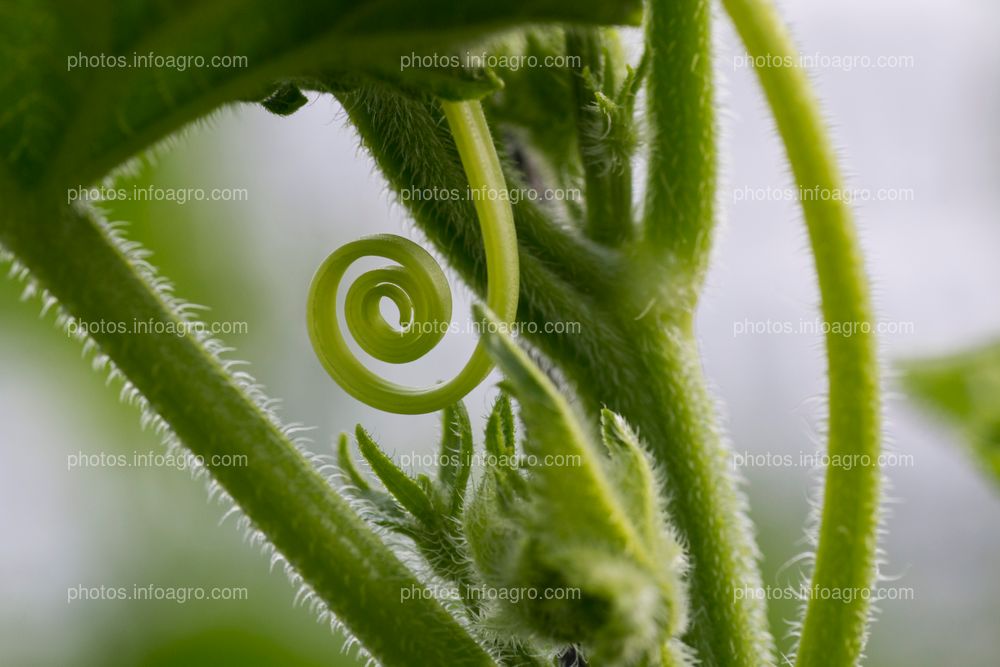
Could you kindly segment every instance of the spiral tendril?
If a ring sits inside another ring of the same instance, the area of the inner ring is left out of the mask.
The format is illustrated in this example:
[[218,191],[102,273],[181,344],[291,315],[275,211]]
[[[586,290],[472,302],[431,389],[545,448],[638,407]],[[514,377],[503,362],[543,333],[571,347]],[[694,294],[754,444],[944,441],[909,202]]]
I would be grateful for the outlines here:
[[[481,341],[464,367],[453,380],[427,388],[411,388],[385,380],[365,367],[348,346],[336,313],[338,287],[347,269],[361,257],[381,257],[396,264],[364,272],[349,286],[345,299],[345,318],[350,334],[361,349],[378,360],[401,365],[416,360],[434,348],[449,328],[452,314],[451,292],[444,272],[427,251],[411,241],[396,235],[376,235],[351,242],[334,251],[319,267],[311,285],[307,307],[308,330],[316,354],[331,377],[352,396],[376,408],[400,414],[421,414],[440,410],[459,400],[482,382],[494,366]],[[484,242],[488,280],[486,304],[501,322],[512,324],[516,316],[519,285],[517,242],[510,199],[502,196],[477,197],[474,202]],[[477,101],[441,102],[471,189],[495,193],[507,191],[504,176],[481,106]],[[380,307],[387,298],[400,312],[397,327],[386,321]]]

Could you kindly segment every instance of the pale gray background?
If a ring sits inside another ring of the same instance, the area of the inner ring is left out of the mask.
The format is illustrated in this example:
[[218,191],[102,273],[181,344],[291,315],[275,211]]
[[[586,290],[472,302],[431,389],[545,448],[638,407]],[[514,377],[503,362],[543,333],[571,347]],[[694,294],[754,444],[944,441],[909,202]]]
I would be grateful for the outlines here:
[[[66,453],[147,450],[157,445],[81,362],[76,347],[35,318],[36,306],[19,304],[8,284],[0,292],[0,531],[0,664],[84,664],[114,637],[120,644],[155,627],[181,635],[198,622],[184,616],[231,618],[250,627],[266,627],[319,655],[337,647],[302,609],[291,613],[292,592],[279,575],[266,577],[266,562],[241,544],[232,523],[215,529],[221,510],[205,503],[202,486],[173,471],[66,470]],[[912,68],[813,72],[853,187],[913,189],[914,202],[866,203],[856,209],[881,318],[914,323],[912,333],[882,339],[884,364],[912,355],[943,353],[1000,335],[998,189],[1000,154],[997,29],[1000,10],[995,2],[822,2],[800,0],[782,3],[804,52],[834,56],[909,56]],[[306,341],[303,301],[311,274],[329,251],[368,232],[414,233],[401,208],[390,205],[382,183],[331,99],[319,99],[285,120],[248,107],[223,113],[182,139],[146,177],[165,187],[247,187],[250,202],[157,206],[149,236],[184,236],[153,258],[188,272],[180,295],[211,302],[219,319],[247,319],[251,333],[232,341],[271,393],[285,399],[285,419],[315,426],[316,449],[327,449],[335,433],[362,421],[390,451],[428,451],[437,436],[436,417],[390,417],[347,398],[320,369]],[[812,319],[818,298],[806,239],[795,202],[732,202],[735,187],[789,187],[785,160],[752,71],[732,67],[738,44],[720,15],[725,184],[719,197],[725,211],[699,323],[707,370],[721,402],[736,451],[795,454],[815,448],[823,417],[824,369],[821,339],[803,335],[732,336],[734,321]],[[916,601],[884,603],[871,640],[872,665],[993,665],[1000,655],[996,619],[1000,613],[1000,495],[963,456],[955,432],[923,415],[890,386],[885,432],[893,447],[914,457],[914,467],[887,471],[893,487],[884,572],[916,591]],[[768,583],[794,582],[795,568],[775,576],[776,568],[803,551],[802,530],[815,485],[801,468],[749,470],[749,493],[763,539]],[[175,611],[149,604],[122,609],[114,603],[66,604],[67,586],[167,582],[183,585],[247,585],[254,600],[241,606],[204,603]],[[417,383],[446,376],[464,362],[475,341],[461,336],[395,377]],[[475,418],[486,412],[492,390],[484,386],[467,399]],[[125,648],[97,664],[142,662]],[[458,287],[457,318],[468,312],[467,291]]]

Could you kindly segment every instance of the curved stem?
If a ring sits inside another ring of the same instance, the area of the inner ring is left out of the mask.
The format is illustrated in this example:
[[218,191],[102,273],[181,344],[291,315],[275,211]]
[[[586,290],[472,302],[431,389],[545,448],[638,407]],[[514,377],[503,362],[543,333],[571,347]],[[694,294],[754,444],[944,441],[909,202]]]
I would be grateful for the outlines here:
[[[384,380],[363,366],[350,350],[342,334],[336,312],[337,288],[350,263],[363,256],[383,256],[401,265],[365,273],[348,291],[346,319],[354,337],[365,351],[382,360],[400,364],[420,357],[435,345],[447,330],[451,315],[451,303],[446,278],[431,256],[414,244],[400,237],[376,236],[349,244],[332,253],[318,270],[311,287],[308,303],[309,334],[318,357],[333,379],[355,398],[384,411],[416,415],[443,409],[461,399],[485,379],[494,366],[481,342],[463,369],[449,382],[429,388],[413,389]],[[515,322],[519,289],[518,247],[512,209],[507,194],[505,178],[479,102],[445,102],[441,105],[452,131],[482,231],[488,278],[486,303],[506,325]],[[388,326],[382,318],[378,307],[383,298],[391,298],[400,310],[401,331]]]
[[773,664],[773,642],[768,629],[765,604],[736,592],[761,584],[756,550],[743,497],[727,465],[727,449],[716,426],[717,420],[704,379],[693,326],[693,316],[709,261],[715,221],[717,171],[716,118],[713,74],[711,4],[706,0],[649,0],[645,43],[649,65],[647,98],[650,150],[643,224],[645,242],[636,248],[634,266],[627,282],[639,299],[624,308],[623,322],[635,321],[633,338],[647,341],[627,364],[656,377],[644,382],[644,392],[617,391],[607,403],[615,406],[643,432],[664,470],[672,515],[687,543],[691,561],[689,577],[693,620],[685,639],[707,665],[754,667]]
[[[691,565],[686,577],[689,589],[691,623],[683,638],[702,664],[720,667],[765,667],[775,664],[764,602],[742,592],[761,588],[762,584],[746,500],[733,473],[730,452],[719,428],[714,403],[705,379],[691,315],[673,324],[670,313],[658,315],[655,311],[632,325],[627,334],[631,347],[606,362],[620,374],[615,386],[583,395],[592,411],[597,401],[623,415],[640,432],[660,466],[671,520],[683,539]],[[597,385],[604,371],[592,370],[575,380],[579,386]]]
[[480,103],[474,102],[442,102],[442,108],[451,128],[460,157],[468,178],[470,189],[481,193],[474,203],[480,223],[486,255],[487,272],[490,279],[487,289],[487,305],[503,323],[512,322],[516,316],[519,286],[517,239],[510,202],[504,197],[507,193],[505,179],[493,141]]
[[[864,646],[868,615],[868,596],[859,593],[873,585],[875,574],[880,476],[877,463],[880,441],[880,400],[876,346],[871,324],[872,315],[862,258],[850,211],[841,197],[811,196],[801,200],[815,260],[825,322],[852,325],[847,330],[860,332],[845,336],[831,331],[826,337],[829,384],[829,453],[832,460],[863,461],[863,466],[831,466],[827,469],[812,591],[824,594],[809,595],[796,664],[802,667],[817,665],[847,666],[856,664]],[[805,71],[794,65],[799,55],[770,0],[723,0],[751,56],[769,65],[757,69],[801,192],[838,193],[843,187],[842,179]]]

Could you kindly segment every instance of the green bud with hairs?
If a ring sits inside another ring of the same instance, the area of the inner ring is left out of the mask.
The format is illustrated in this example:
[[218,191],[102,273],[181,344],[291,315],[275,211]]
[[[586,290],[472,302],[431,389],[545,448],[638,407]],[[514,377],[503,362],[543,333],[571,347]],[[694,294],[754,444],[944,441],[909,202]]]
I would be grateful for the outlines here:
[[[592,664],[625,667],[656,664],[685,664],[687,659],[677,639],[687,626],[687,594],[683,578],[686,557],[668,522],[656,472],[634,431],[617,414],[604,409],[599,428],[584,421],[552,382],[498,325],[484,335],[486,347],[505,376],[505,389],[518,399],[524,430],[522,466],[495,463],[520,460],[513,456],[492,456],[465,515],[465,531],[476,568],[488,585],[498,589],[515,589],[523,594],[498,594],[489,613],[491,622],[535,641],[579,645]],[[487,449],[490,454],[510,454],[516,451],[509,401],[500,399],[487,425]],[[476,318],[492,316],[480,310]]]

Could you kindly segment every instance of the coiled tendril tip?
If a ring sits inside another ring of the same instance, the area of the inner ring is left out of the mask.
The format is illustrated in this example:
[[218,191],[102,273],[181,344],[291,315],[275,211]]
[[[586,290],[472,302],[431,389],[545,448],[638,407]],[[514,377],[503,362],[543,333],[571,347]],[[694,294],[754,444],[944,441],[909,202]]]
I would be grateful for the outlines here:
[[[308,330],[316,354],[331,377],[353,397],[381,410],[404,414],[420,414],[440,410],[464,397],[486,377],[494,365],[481,342],[459,374],[449,382],[426,388],[410,388],[383,379],[365,367],[349,349],[336,313],[338,288],[348,267],[361,257],[382,257],[396,264],[367,271],[351,284],[345,296],[345,317],[350,334],[364,352],[381,361],[399,364],[417,360],[436,346],[450,326],[452,311],[451,293],[444,271],[424,248],[400,236],[383,234],[356,240],[337,249],[320,266],[310,288],[307,309]],[[495,195],[505,191],[506,184],[489,130],[479,102],[441,103],[472,191],[484,192],[492,196],[477,197],[474,203],[484,242],[488,277],[487,306],[504,322],[511,323],[515,320],[519,287],[517,241],[509,198]],[[380,309],[383,299],[391,300],[400,313],[397,327],[386,321]]]

